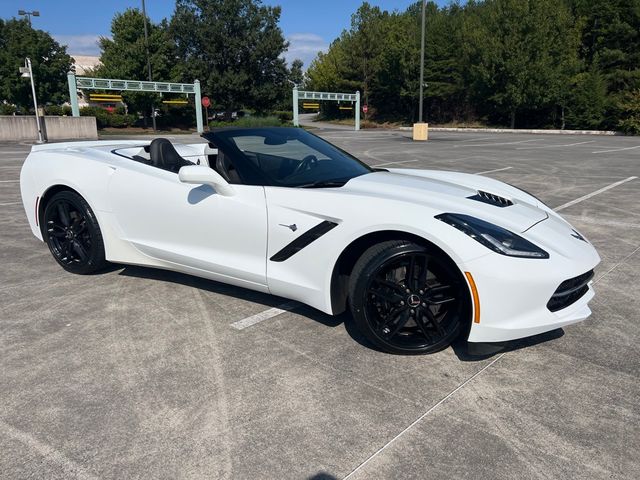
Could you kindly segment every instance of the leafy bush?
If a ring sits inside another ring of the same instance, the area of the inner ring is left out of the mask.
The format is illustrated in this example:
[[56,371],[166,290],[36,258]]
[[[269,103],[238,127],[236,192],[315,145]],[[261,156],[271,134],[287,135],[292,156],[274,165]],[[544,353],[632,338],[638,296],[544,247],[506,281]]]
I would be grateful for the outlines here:
[[280,120],[280,121],[284,123],[293,121],[293,113],[292,111],[284,110],[280,110],[282,111],[277,111],[273,112],[275,116],[277,116]]
[[71,116],[72,112],[71,107],[67,105],[46,105],[45,108],[45,115],[60,116]]
[[80,111],[81,116],[93,116],[96,118],[97,126],[100,130],[107,127],[121,128],[133,125],[138,118],[134,115],[128,114],[111,113],[99,107],[82,107]]
[[0,103],[0,115],[13,115],[16,111],[16,107],[13,105],[4,103]]
[[159,117],[157,117],[156,121],[159,128],[178,128],[187,129],[195,126],[196,122],[196,116],[195,109],[192,105],[178,106],[168,106],[161,106],[161,113]]
[[282,126],[290,126],[290,122],[284,122],[276,116],[257,117],[253,116],[245,116],[234,121],[218,121],[210,122],[210,127],[214,128],[219,127],[232,126],[241,128],[244,127],[254,127],[259,128],[259,127]]

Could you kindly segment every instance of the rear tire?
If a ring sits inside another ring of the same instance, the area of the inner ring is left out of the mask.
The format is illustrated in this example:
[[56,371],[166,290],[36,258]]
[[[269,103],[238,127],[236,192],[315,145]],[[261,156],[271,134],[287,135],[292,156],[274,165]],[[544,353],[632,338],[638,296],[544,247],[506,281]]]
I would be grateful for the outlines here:
[[106,265],[104,245],[103,238],[96,218],[91,208],[81,196],[71,191],[63,191],[54,195],[46,205],[43,216],[43,237],[56,261],[67,271],[78,274],[88,274],[103,269]]
[[366,250],[355,265],[350,277],[349,290],[350,306],[357,327],[367,339],[386,352],[401,354],[421,354],[434,353],[447,347],[457,337],[469,318],[469,293],[463,278],[455,264],[439,250],[404,240],[393,240],[375,245]]

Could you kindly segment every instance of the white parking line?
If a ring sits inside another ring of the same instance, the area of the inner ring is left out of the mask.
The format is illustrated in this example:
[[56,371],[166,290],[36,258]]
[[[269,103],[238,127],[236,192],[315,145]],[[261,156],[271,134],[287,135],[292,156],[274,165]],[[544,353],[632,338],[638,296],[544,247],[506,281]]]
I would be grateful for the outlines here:
[[479,175],[491,173],[502,171],[503,171],[513,168],[510,166],[508,167],[500,168],[486,171],[478,172],[477,171],[476,175]]
[[586,144],[593,143],[596,141],[586,141],[582,142],[579,142],[570,144],[552,145],[537,146],[527,147],[519,147],[515,149],[517,150],[541,149],[549,148],[566,147],[571,147]]
[[22,202],[11,202],[9,203],[0,203],[0,206],[4,206],[15,205],[22,204]]
[[559,211],[574,205],[588,199],[593,197],[627,182],[631,181],[638,178],[637,176],[632,176],[622,180],[611,184],[593,192],[566,203],[554,209],[555,211]]
[[230,325],[237,330],[242,330],[268,319],[272,318],[283,313],[294,309],[300,305],[296,302],[290,302],[267,310],[235,322]]
[[596,278],[593,281],[594,284],[598,283],[601,279],[608,275],[615,269],[619,266],[622,265],[626,264],[626,261],[633,256],[637,252],[640,250],[640,247],[638,247],[628,255],[625,257],[620,261],[615,264],[608,270],[604,273],[600,275]]
[[420,160],[415,159],[413,160],[398,161],[392,162],[387,162],[374,165],[371,166],[373,167],[386,166],[391,165],[408,163],[417,162]]
[[460,144],[461,143],[472,141],[479,141],[481,140],[492,139],[496,137],[476,137],[478,138],[473,138],[464,140],[460,140]]
[[631,150],[635,149],[640,148],[640,145],[636,146],[630,147],[620,148],[619,148],[607,150],[595,151],[591,153],[595,154],[608,153],[622,151]]
[[0,183],[17,183],[21,180],[0,180]]
[[514,142],[492,143],[472,144],[458,145],[454,145],[454,148],[461,147],[476,147],[491,146],[512,145],[540,141],[543,139],[533,139],[529,140],[519,141]]
[[353,470],[353,471],[343,478],[343,480],[347,480],[351,477],[390,445],[394,442],[442,404],[470,382],[501,359],[508,352],[504,352],[497,356],[496,358],[454,389],[435,404],[397,435],[371,455]]

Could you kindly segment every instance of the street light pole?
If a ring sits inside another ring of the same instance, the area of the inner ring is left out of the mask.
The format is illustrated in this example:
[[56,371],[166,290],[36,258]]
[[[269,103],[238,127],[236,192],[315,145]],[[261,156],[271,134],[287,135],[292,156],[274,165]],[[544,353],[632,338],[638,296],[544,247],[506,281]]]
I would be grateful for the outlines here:
[[418,122],[423,124],[423,101],[424,73],[425,42],[425,34],[426,0],[423,0],[422,5],[422,22],[421,45],[420,77],[419,96],[419,117]]
[[[148,75],[149,81],[152,82],[152,70],[150,60],[149,46],[148,37],[147,18],[145,4],[145,0],[142,0],[142,8],[144,27],[145,46],[147,59]],[[156,126],[155,107],[152,101],[152,121],[154,133],[156,130]]]
[[39,11],[31,11],[19,10],[17,15],[26,16],[28,20],[29,26],[31,26],[31,16],[35,16],[36,17],[40,16],[40,15]]
[[36,95],[35,84],[32,68],[31,60],[27,57],[25,60],[25,65],[24,69],[21,69],[23,76],[29,76],[31,83],[33,100],[34,104],[36,123],[37,123],[38,137],[37,143],[44,143],[42,132],[42,128],[40,119],[38,111],[38,107]]

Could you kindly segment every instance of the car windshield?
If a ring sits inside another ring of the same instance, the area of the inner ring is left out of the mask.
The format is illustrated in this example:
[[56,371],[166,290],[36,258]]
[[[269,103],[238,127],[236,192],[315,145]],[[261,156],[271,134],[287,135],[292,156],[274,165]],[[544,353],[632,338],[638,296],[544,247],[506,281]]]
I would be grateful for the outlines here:
[[313,188],[338,187],[343,185],[352,178],[372,172],[371,168],[359,160],[326,141],[299,128],[274,128],[221,129],[204,135],[204,137],[213,142],[225,155],[229,155],[242,176],[247,179],[247,183],[277,186]]

